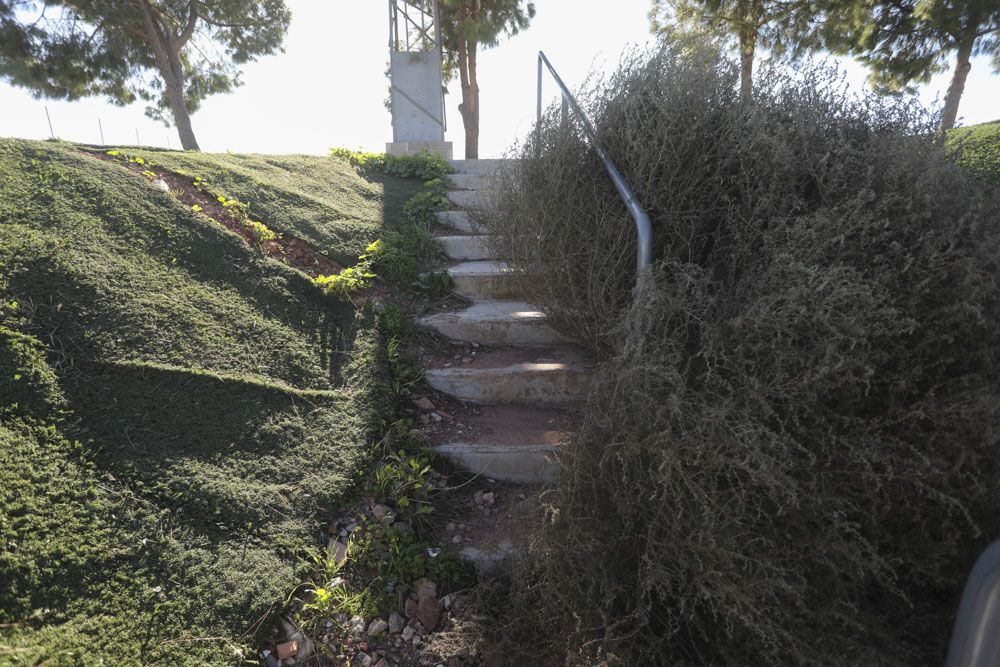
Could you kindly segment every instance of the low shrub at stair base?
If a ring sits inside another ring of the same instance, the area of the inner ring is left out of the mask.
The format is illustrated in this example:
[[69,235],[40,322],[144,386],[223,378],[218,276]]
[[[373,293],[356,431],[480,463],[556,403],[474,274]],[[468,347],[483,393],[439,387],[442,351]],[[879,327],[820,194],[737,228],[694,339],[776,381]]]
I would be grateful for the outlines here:
[[525,642],[553,663],[635,665],[902,665],[941,664],[964,580],[980,550],[1000,536],[998,465],[1000,411],[1000,201],[934,142],[933,119],[896,100],[845,97],[829,71],[805,71],[795,80],[765,71],[751,105],[738,101],[736,66],[687,43],[627,62],[608,84],[586,95],[601,140],[654,217],[657,261],[632,305],[634,251],[631,222],[585,138],[548,115],[539,144],[524,147],[522,169],[502,177],[492,223],[519,268],[529,274],[546,261],[545,280],[524,281],[528,296],[551,311],[562,331],[609,353],[550,501],[553,516],[540,529],[533,558],[514,574],[506,649]]

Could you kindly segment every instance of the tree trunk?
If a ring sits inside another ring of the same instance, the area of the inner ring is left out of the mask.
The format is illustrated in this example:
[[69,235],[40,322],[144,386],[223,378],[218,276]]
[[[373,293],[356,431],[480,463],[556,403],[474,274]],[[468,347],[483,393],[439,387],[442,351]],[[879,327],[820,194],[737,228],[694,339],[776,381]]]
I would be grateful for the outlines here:
[[748,102],[752,99],[753,85],[753,69],[757,32],[756,28],[740,29],[739,40],[739,46],[741,62],[740,73],[740,97],[742,101]]
[[200,149],[193,131],[190,116],[184,99],[183,80],[176,77],[172,77],[165,72],[161,72],[165,83],[168,100],[183,150],[199,151]]
[[465,135],[465,159],[478,159],[479,129],[479,90],[477,76],[477,43],[473,41],[461,40],[459,44],[459,68],[462,92],[462,102],[459,106],[459,110],[462,116]]
[[941,122],[941,131],[944,132],[953,128],[957,119],[960,102],[971,66],[970,58],[975,42],[975,37],[960,42],[957,51],[956,63],[952,79],[947,92]]
[[[137,0],[145,18],[147,40],[153,52],[155,61],[163,79],[167,97],[182,146],[184,150],[200,150],[191,125],[190,115],[186,107],[184,96],[184,78],[183,67],[178,52],[183,40],[188,38],[184,36],[175,39],[169,29],[157,24],[146,0]],[[197,18],[193,12],[192,17]]]

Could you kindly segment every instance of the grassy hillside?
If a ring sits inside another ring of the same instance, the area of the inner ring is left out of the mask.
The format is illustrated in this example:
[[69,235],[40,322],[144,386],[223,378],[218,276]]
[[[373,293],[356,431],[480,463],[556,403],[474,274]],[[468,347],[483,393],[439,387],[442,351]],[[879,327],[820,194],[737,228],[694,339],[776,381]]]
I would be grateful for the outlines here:
[[[377,333],[372,314],[325,296],[303,275],[247,247],[242,239],[126,170],[59,144],[0,139],[0,544],[0,664],[235,664],[242,648],[253,642],[253,623],[294,584],[298,556],[350,488],[350,480],[369,457],[369,444],[386,409]],[[396,220],[390,215],[420,184],[403,181],[368,182],[339,161],[323,158],[155,153],[157,162],[197,172],[251,205],[255,216],[274,229],[290,231],[346,263]]]
[[405,181],[392,179],[384,184],[368,182],[360,178],[346,161],[324,157],[293,155],[284,156],[190,153],[128,149],[129,154],[151,159],[169,170],[182,169],[202,177],[216,190],[251,204],[251,212],[279,233],[289,233],[308,242],[343,265],[352,264],[366,244],[379,236],[385,210],[394,217],[407,199],[413,195],[412,186]]
[[956,128],[949,133],[948,145],[951,149],[961,149],[959,162],[990,182],[1000,185],[1000,120],[967,127]]

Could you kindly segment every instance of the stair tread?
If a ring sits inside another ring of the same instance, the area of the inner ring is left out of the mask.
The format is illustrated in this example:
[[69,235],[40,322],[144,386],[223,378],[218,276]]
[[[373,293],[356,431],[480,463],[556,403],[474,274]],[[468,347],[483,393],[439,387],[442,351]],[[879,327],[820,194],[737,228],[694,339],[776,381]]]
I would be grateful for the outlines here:
[[436,216],[439,224],[461,232],[473,233],[477,233],[482,230],[482,226],[472,221],[470,214],[466,211],[456,210],[436,211]]
[[468,372],[516,369],[529,372],[533,371],[538,372],[589,369],[594,365],[579,348],[569,345],[556,345],[540,348],[530,348],[510,347],[482,350],[470,363],[453,367],[427,370],[433,373],[464,374]]
[[469,307],[461,310],[436,313],[422,318],[423,321],[455,320],[464,321],[482,321],[486,322],[507,321],[522,323],[530,323],[543,322],[546,318],[546,314],[533,306],[525,302],[510,300],[481,300],[473,302]]
[[508,448],[547,448],[560,445],[571,435],[575,426],[575,415],[567,410],[552,409],[524,406],[482,406],[475,422],[477,429],[475,434],[468,436],[453,435],[441,445],[465,445],[481,449]]
[[473,240],[484,241],[489,238],[491,238],[491,235],[485,234],[446,234],[442,235],[433,237],[440,241],[447,241],[451,240],[460,241],[469,241]]
[[460,263],[447,269],[448,273],[453,276],[459,275],[474,276],[482,275],[486,276],[507,274],[513,271],[507,262],[495,260],[475,260]]

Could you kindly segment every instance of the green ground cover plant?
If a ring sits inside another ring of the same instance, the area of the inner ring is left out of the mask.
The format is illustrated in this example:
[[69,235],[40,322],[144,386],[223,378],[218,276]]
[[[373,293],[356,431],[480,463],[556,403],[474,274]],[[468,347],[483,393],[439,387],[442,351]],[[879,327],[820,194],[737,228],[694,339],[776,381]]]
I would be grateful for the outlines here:
[[948,133],[948,146],[951,150],[958,151],[958,162],[978,175],[987,182],[1000,187],[1000,120],[973,126],[956,128]]
[[366,172],[363,177],[346,161],[321,156],[188,153],[128,148],[122,150],[131,155],[154,161],[165,169],[176,172],[186,172],[202,177],[212,191],[231,199],[249,203],[252,215],[277,233],[288,233],[307,242],[343,266],[351,266],[368,245],[382,234],[384,224],[395,225],[405,220],[401,208],[419,189],[420,181],[378,171]]
[[[239,664],[246,660],[301,572],[304,551],[317,543],[317,532],[381,454],[377,444],[395,410],[383,334],[374,305],[359,307],[326,295],[305,275],[257,252],[235,235],[149,183],[147,179],[60,143],[0,140],[0,541],[0,662],[7,664]],[[252,202],[254,213],[276,230],[311,236],[326,249],[353,258],[403,216],[398,210],[421,186],[401,179],[367,180],[329,158],[187,154],[149,151],[146,159],[203,175],[232,198]]]
[[486,222],[519,271],[524,295],[547,310],[562,333],[592,348],[607,360],[592,387],[580,429],[568,449],[530,558],[514,573],[505,628],[494,644],[507,661],[522,646],[544,664],[613,665],[909,665],[942,663],[963,582],[980,550],[1000,536],[997,449],[1000,430],[1000,217],[999,192],[953,159],[937,139],[935,118],[905,100],[844,94],[837,71],[811,66],[789,76],[776,69],[761,72],[752,104],[739,101],[737,66],[701,44],[679,41],[626,60],[619,72],[581,94],[602,142],[654,219],[656,261],[634,299],[634,225],[582,131],[550,109],[540,132],[517,152],[521,169],[502,171]]
[[422,179],[424,186],[401,206],[403,220],[386,230],[378,241],[369,246],[353,267],[346,268],[337,275],[319,277],[316,282],[329,291],[345,294],[367,286],[376,273],[397,288],[439,297],[450,288],[450,280],[444,272],[428,271],[436,262],[440,254],[440,248],[429,232],[436,221],[434,212],[448,208],[446,176],[453,171],[449,163],[439,156],[428,152],[406,156],[396,156],[374,153],[366,153],[340,148],[330,150],[334,160],[347,162],[357,168],[359,173],[369,176],[383,174]]

